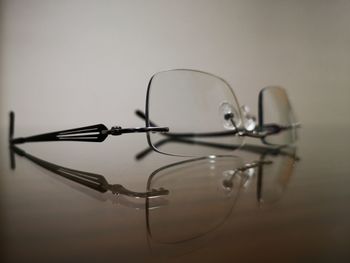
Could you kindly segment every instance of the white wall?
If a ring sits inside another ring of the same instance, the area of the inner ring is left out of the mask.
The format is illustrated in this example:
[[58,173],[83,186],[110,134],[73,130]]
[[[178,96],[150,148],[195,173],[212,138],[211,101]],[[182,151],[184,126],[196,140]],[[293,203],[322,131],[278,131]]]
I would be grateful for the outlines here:
[[258,91],[266,85],[277,84],[285,86],[288,91],[299,118],[304,125],[325,123],[329,124],[350,123],[350,1],[332,0],[237,0],[225,1],[217,0],[205,1],[127,0],[123,1],[79,0],[4,0],[1,5],[0,58],[0,84],[1,120],[4,125],[7,121],[7,112],[11,109],[15,110],[21,126],[33,126],[37,132],[40,125],[54,128],[71,127],[100,122],[108,124],[136,125],[141,123],[133,114],[135,108],[144,108],[144,97],[148,79],[154,72],[172,68],[192,68],[205,70],[221,76],[231,83],[241,103],[250,104],[255,111]]

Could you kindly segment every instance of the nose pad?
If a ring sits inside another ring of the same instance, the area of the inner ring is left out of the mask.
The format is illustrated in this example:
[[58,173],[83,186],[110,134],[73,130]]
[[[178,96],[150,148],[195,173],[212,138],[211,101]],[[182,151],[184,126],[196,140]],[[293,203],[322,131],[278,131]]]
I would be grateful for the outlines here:
[[233,130],[241,124],[241,120],[240,120],[238,112],[230,103],[225,102],[220,105],[219,110],[220,117],[222,121],[222,123],[225,129],[232,130]]
[[225,196],[229,197],[236,193],[237,195],[237,191],[241,184],[241,179],[240,172],[236,170],[226,170],[222,172],[222,180],[220,180],[220,185],[222,190],[225,195]]
[[233,170],[227,170],[222,173],[224,179],[222,181],[222,186],[225,190],[230,191],[233,189],[234,185],[233,180],[234,175],[235,177],[236,172]]
[[256,127],[257,125],[255,116],[253,116],[250,112],[250,110],[248,106],[244,105],[241,106],[241,111],[243,119],[243,122],[245,129],[249,131],[253,131]]

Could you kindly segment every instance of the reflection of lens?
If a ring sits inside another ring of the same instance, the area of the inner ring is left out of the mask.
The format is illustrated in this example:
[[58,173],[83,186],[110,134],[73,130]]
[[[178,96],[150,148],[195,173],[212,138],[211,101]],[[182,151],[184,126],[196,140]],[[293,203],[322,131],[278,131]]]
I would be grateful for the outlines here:
[[[239,146],[242,141],[242,137],[232,135],[232,124],[228,129],[223,123],[224,113],[219,111],[222,104],[229,105],[232,109],[232,118],[238,128],[242,124],[241,116],[237,101],[233,92],[229,85],[223,80],[210,74],[198,71],[190,70],[171,70],[155,74],[150,81],[147,99],[147,113],[150,121],[156,125],[169,127],[171,134],[175,134],[182,139],[188,140],[195,144],[197,142],[216,143],[229,144]],[[212,154],[223,154],[217,150],[197,145],[181,144],[166,144],[159,150],[165,153],[178,155],[191,156],[204,156]],[[164,139],[164,135],[157,133],[149,133],[149,140],[155,149],[158,141]]]
[[263,141],[268,144],[279,145],[287,145],[295,142],[296,138],[296,129],[292,126],[297,123],[286,92],[283,88],[279,87],[272,86],[264,88],[260,93],[259,98],[259,121],[262,128],[267,127],[270,125],[277,125],[286,128],[275,134],[267,136]]
[[241,160],[234,157],[217,157],[215,158],[202,158],[191,161],[187,161],[165,167],[155,172],[150,178],[148,182],[148,189],[163,187],[169,191],[169,194],[160,198],[164,199],[163,205],[158,206],[152,202],[159,202],[159,198],[147,200],[147,221],[149,233],[154,240],[161,243],[175,243],[199,237],[220,225],[230,213],[234,200],[238,193],[241,182],[241,178],[235,171],[235,169],[242,166]]
[[272,203],[279,200],[281,198],[292,175],[293,174],[294,164],[295,163],[294,158],[288,155],[279,155],[267,158],[273,162],[268,165],[264,165],[260,167],[261,171],[261,187],[259,201],[263,201],[265,203]]

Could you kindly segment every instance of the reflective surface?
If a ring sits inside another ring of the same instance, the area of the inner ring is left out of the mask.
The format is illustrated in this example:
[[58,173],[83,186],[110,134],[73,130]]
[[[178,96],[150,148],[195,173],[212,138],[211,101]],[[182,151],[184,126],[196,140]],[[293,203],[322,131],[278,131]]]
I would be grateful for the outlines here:
[[[350,183],[348,158],[350,150],[346,137],[349,128],[303,127],[300,131],[300,137],[295,154],[289,150],[266,152],[265,148],[253,147],[248,143],[242,150],[233,152],[234,156],[211,159],[205,158],[188,161],[184,158],[166,156],[152,152],[146,154],[148,146],[143,135],[130,135],[123,138],[112,138],[105,143],[45,143],[29,144],[22,147],[26,152],[44,160],[66,168],[102,175],[110,184],[120,184],[131,190],[141,192],[164,186],[170,193],[159,198],[145,199],[114,195],[110,192],[102,193],[54,173],[20,156],[16,156],[16,170],[10,170],[9,154],[5,130],[1,134],[1,182],[0,186],[1,224],[1,262],[64,262],[68,261],[147,262],[266,262],[270,261],[293,262],[348,262],[350,258],[349,246],[350,238]],[[25,135],[30,132],[18,131]]]

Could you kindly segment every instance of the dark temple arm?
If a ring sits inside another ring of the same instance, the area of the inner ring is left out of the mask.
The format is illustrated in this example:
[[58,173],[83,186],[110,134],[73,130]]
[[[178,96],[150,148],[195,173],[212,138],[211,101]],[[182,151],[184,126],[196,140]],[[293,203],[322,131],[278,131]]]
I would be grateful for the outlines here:
[[146,132],[150,131],[157,132],[167,132],[169,129],[166,127],[150,127],[128,128],[123,128],[118,126],[108,129],[105,125],[101,124],[94,125],[71,129],[41,134],[27,137],[13,138],[15,117],[14,112],[10,112],[10,144],[18,144],[30,142],[60,141],[71,141],[94,142],[101,142],[105,140],[108,135],[120,135],[125,133]]

